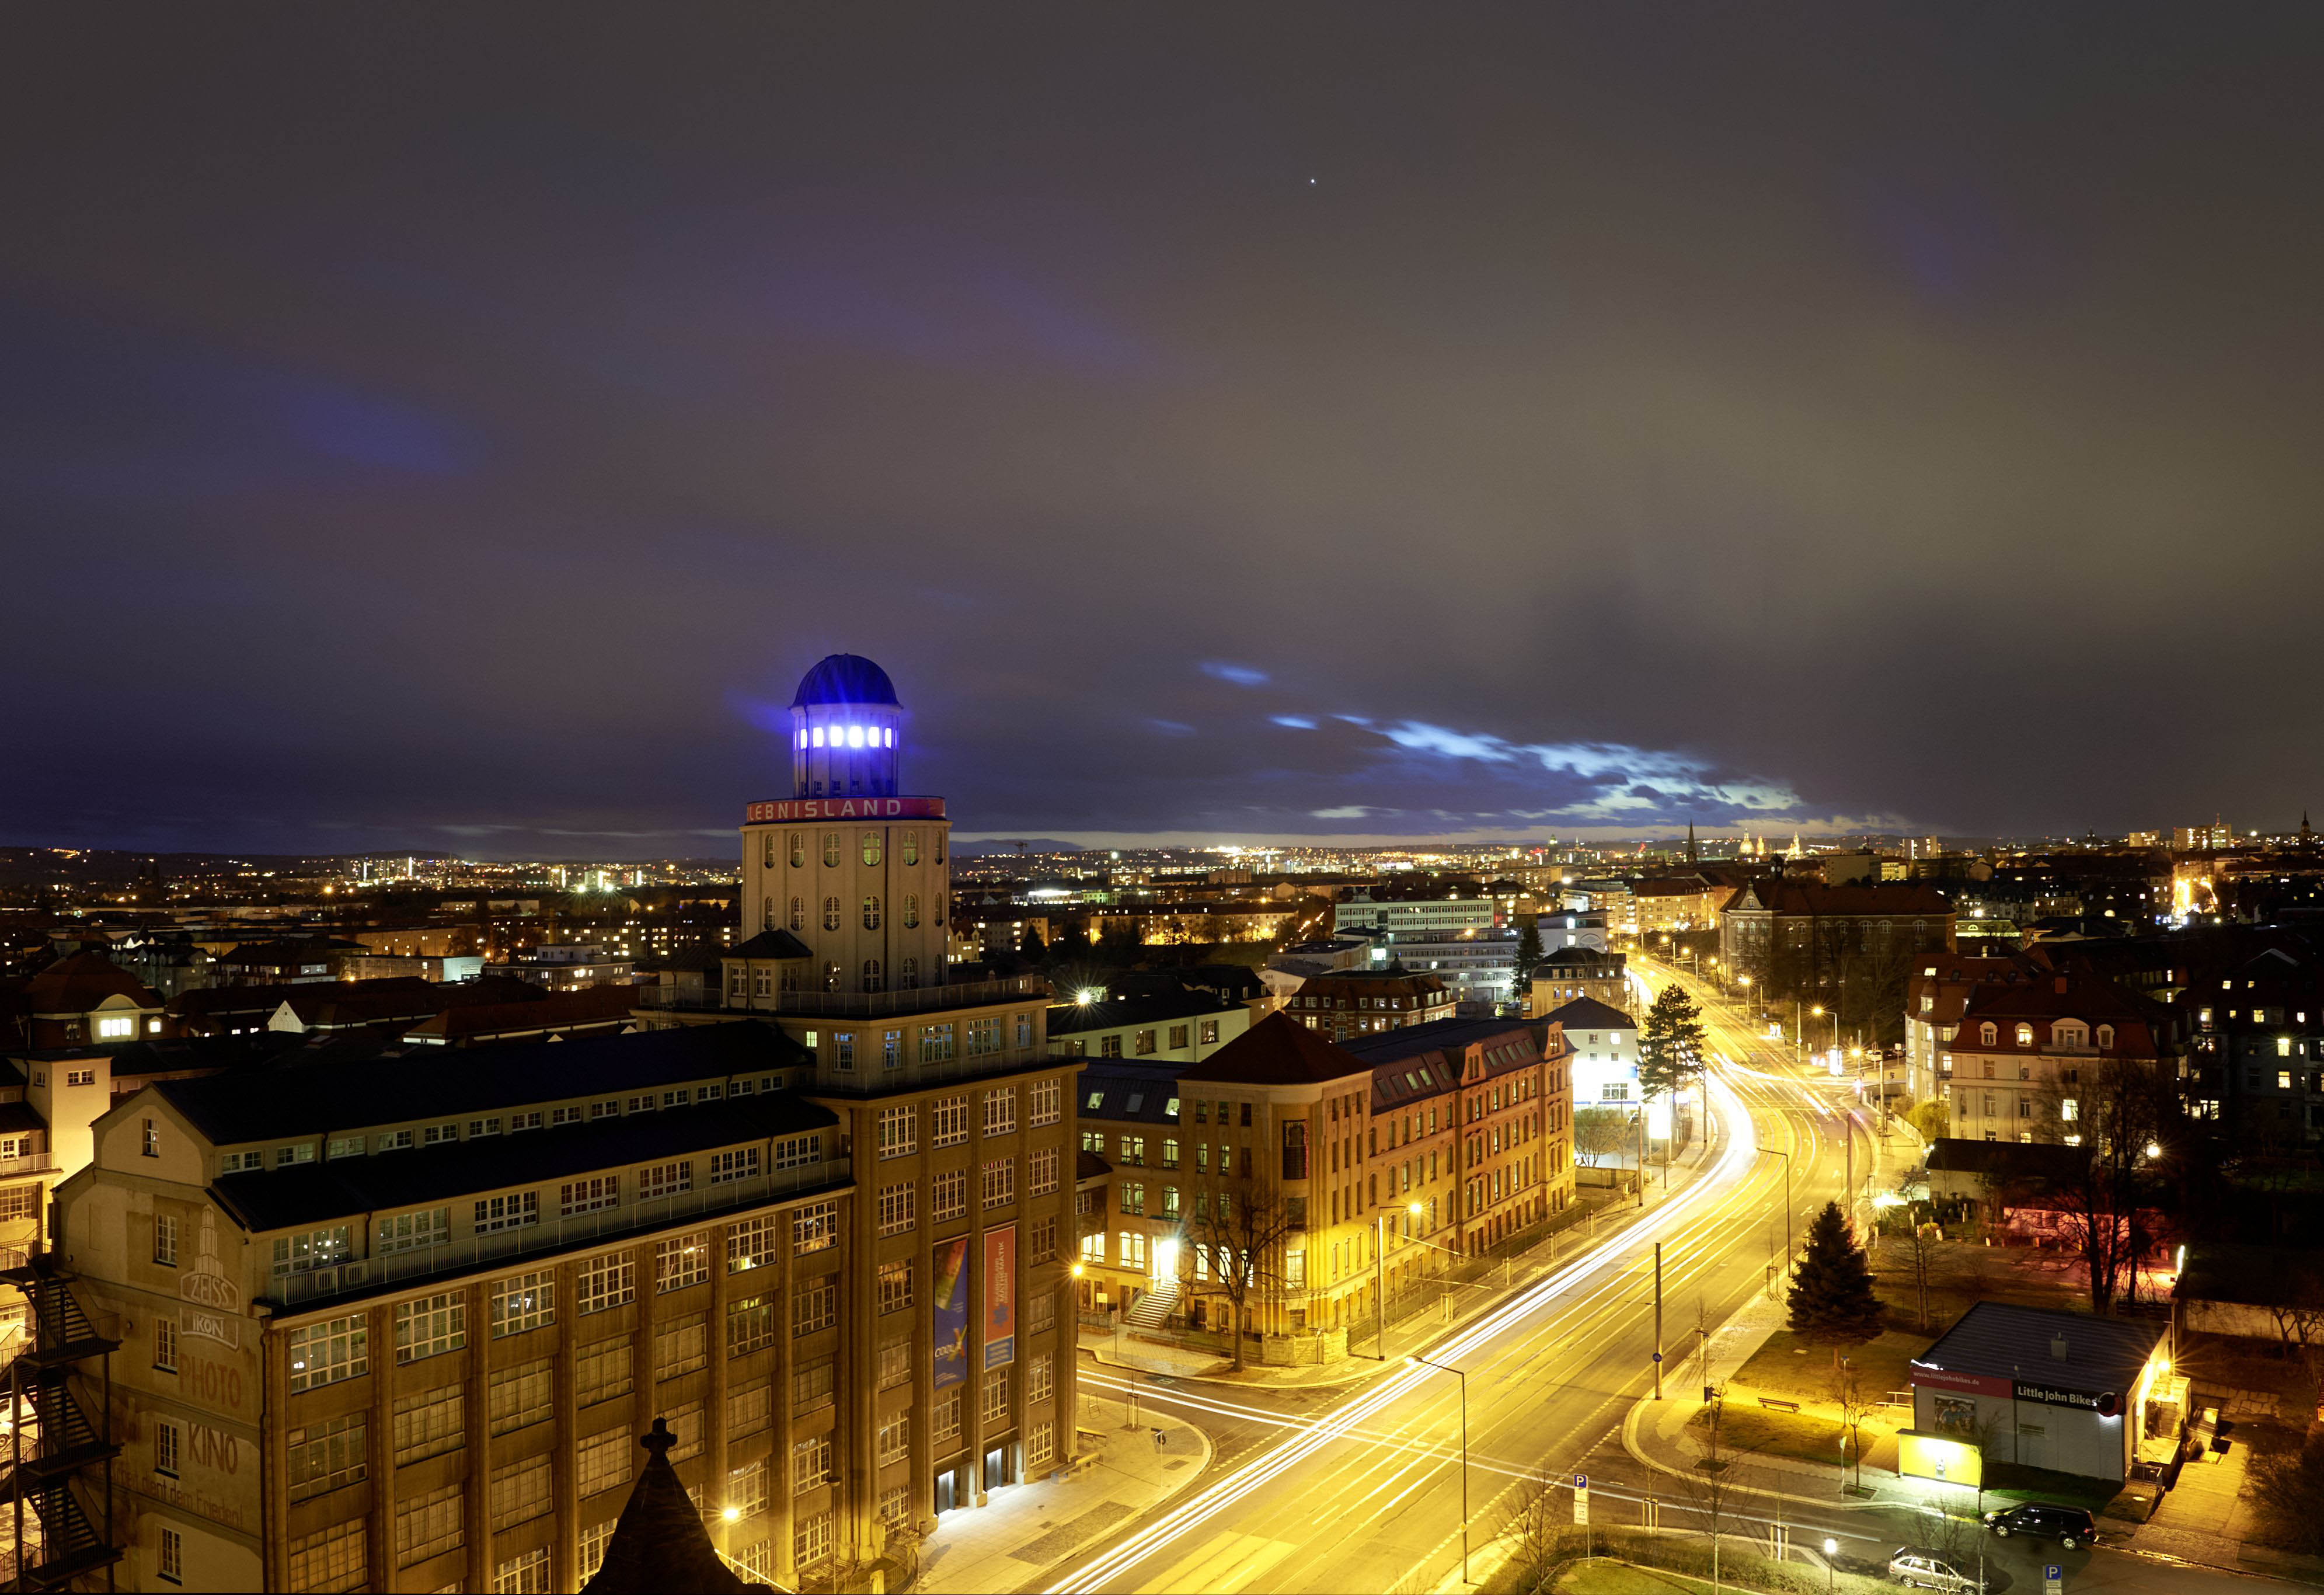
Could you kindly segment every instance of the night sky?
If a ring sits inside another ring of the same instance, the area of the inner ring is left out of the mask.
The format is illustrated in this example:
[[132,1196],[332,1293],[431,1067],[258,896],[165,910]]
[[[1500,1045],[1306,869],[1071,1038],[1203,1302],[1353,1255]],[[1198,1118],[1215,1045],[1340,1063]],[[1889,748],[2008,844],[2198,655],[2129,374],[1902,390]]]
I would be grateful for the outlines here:
[[0,612],[12,724],[0,762],[0,844],[624,856],[730,852],[742,803],[788,787],[781,718],[799,674],[831,650],[882,661],[910,711],[907,788],[949,795],[963,834],[1136,840],[1450,836],[1915,828],[1959,835],[2296,820],[2323,800],[2317,610],[2324,497],[2324,9],[2094,5],[1863,7],[523,7],[517,5],[20,12],[0,113]]

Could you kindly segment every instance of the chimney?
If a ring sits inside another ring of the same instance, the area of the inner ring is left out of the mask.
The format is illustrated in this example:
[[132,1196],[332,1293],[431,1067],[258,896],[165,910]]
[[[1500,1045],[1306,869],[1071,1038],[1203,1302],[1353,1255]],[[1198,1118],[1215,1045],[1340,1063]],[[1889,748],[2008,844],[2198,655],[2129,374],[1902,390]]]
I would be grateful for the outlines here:
[[2069,1348],[2067,1338],[2061,1333],[2053,1337],[2051,1343],[2051,1351],[2053,1360],[2062,1361],[2067,1360]]

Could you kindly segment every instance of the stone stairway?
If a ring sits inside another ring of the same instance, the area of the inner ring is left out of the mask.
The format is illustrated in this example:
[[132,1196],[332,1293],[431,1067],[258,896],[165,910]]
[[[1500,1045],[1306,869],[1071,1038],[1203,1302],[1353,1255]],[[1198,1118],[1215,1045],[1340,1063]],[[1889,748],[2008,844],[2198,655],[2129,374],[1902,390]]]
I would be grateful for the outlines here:
[[1178,1297],[1176,1285],[1150,1290],[1142,1295],[1123,1319],[1125,1328],[1158,1332],[1175,1309]]

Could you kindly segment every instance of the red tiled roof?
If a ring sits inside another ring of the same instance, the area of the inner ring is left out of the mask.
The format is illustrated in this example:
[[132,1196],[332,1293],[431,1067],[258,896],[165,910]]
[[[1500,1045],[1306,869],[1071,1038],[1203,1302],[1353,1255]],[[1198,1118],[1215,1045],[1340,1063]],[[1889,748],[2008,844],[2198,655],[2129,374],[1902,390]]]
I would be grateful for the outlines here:
[[438,1038],[455,1043],[476,1037],[607,1025],[625,1019],[641,998],[641,988],[626,985],[603,985],[549,995],[540,1000],[447,1008],[402,1032],[404,1037]]
[[1317,1083],[1370,1074],[1371,1065],[1282,1013],[1271,1015],[1202,1062],[1183,1072],[1178,1078],[1187,1081],[1259,1084],[1287,1084]]
[[1834,886],[1787,877],[1764,879],[1738,889],[1725,906],[1730,911],[1746,894],[1755,894],[1760,903],[1778,915],[1950,917],[1954,909],[1941,892],[1926,883]]

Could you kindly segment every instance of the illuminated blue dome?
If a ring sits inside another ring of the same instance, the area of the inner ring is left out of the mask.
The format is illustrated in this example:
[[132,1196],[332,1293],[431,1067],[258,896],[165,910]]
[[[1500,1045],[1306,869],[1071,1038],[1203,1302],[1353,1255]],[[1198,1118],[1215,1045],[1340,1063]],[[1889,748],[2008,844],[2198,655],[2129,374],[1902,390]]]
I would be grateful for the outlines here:
[[899,705],[899,701],[888,674],[871,659],[852,654],[835,654],[824,658],[803,677],[791,706],[795,709],[815,705]]

